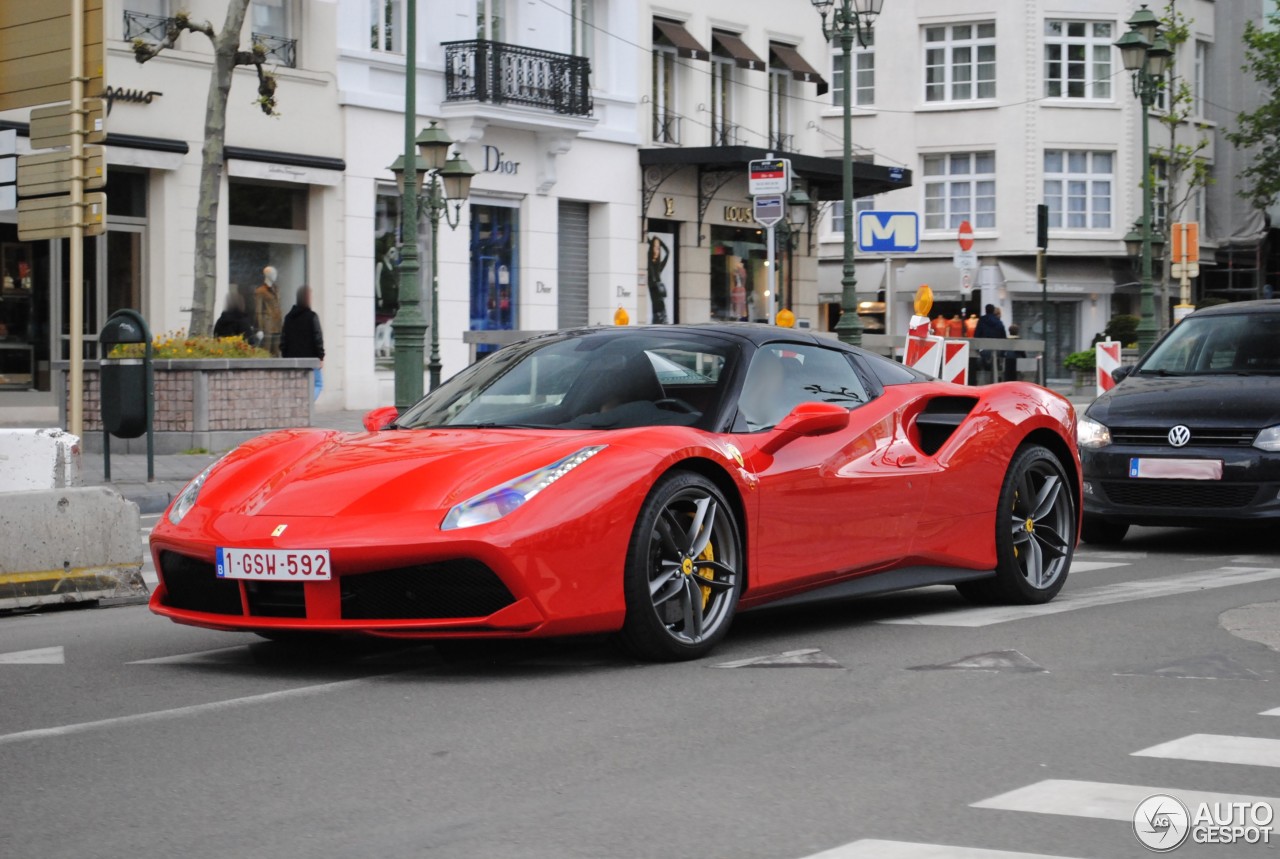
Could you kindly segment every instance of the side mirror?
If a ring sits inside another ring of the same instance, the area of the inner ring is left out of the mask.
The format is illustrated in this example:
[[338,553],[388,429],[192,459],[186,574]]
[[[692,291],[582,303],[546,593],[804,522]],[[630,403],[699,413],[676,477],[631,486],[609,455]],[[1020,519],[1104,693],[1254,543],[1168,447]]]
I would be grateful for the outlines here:
[[794,407],[791,412],[776,425],[770,438],[760,447],[764,453],[771,454],[800,437],[815,436],[835,432],[848,426],[850,418],[849,409],[833,403],[815,402],[805,402]]
[[398,409],[394,406],[385,406],[368,411],[363,419],[363,426],[367,431],[375,432],[394,422],[399,415]]
[[1111,374],[1114,381],[1118,383],[1129,376],[1132,372],[1133,367],[1127,366],[1122,366],[1114,370]]

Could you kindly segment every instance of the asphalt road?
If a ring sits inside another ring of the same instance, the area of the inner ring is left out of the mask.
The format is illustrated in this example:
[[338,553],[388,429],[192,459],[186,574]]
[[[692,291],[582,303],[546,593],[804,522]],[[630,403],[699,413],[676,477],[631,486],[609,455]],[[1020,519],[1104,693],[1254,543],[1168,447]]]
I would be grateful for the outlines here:
[[[1280,798],[1280,653],[1222,629],[1220,614],[1237,607],[1280,600],[1280,559],[1273,536],[1137,529],[1118,551],[1083,548],[1059,602],[1021,613],[969,608],[949,589],[745,614],[712,659],[677,665],[637,665],[600,640],[456,646],[363,644],[298,650],[246,636],[180,627],[135,606],[0,617],[0,857],[486,857],[628,857],[804,859],[829,850],[828,857],[998,857],[993,851],[1076,857],[1146,857],[1129,819],[1137,799],[1160,790]],[[1279,830],[1273,846],[1184,845],[1177,857],[1280,856]]]

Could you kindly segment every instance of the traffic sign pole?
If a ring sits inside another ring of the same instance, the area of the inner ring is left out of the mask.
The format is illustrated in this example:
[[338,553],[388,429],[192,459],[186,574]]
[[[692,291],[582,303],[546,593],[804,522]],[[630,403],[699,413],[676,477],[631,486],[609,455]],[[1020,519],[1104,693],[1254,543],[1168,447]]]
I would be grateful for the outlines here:
[[84,161],[84,69],[82,44],[84,40],[84,0],[71,0],[70,43],[71,65],[70,73],[71,133],[70,137],[71,159],[71,177],[70,200],[72,220],[69,253],[69,302],[70,346],[68,430],[74,436],[83,437],[83,401],[84,385],[83,362],[83,296],[84,266],[83,245]]

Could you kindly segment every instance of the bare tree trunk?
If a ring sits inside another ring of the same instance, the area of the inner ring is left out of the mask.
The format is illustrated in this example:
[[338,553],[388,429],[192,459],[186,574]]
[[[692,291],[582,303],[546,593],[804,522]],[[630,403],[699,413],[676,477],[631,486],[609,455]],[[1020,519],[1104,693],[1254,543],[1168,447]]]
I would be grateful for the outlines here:
[[249,0],[230,0],[224,26],[214,39],[214,57],[206,110],[202,166],[197,209],[193,299],[191,311],[190,334],[211,335],[215,315],[217,276],[217,226],[224,155],[227,101],[237,60],[237,50]]

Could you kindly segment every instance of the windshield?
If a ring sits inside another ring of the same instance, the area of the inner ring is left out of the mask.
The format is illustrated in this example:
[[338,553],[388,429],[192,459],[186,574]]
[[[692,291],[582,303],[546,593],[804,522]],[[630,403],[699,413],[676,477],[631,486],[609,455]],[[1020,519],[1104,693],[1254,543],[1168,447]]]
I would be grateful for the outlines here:
[[1179,323],[1137,368],[1141,375],[1203,375],[1210,374],[1233,375],[1280,374],[1280,313],[1256,312],[1222,315],[1193,316]]
[[565,429],[615,429],[664,425],[692,426],[708,430],[719,414],[737,347],[727,340],[641,331],[623,333],[614,331],[538,340],[505,348],[458,374],[406,412],[395,424],[402,428],[453,427],[523,427]]

